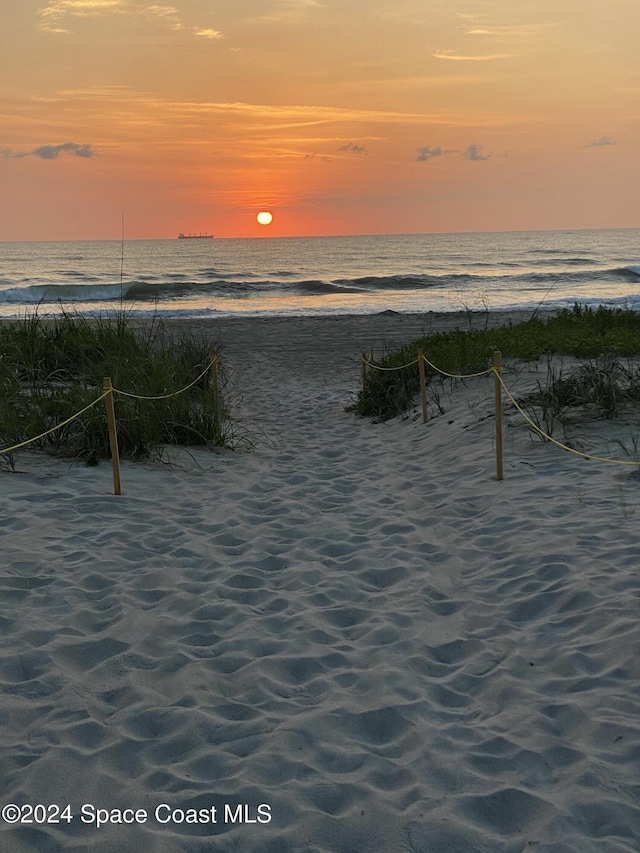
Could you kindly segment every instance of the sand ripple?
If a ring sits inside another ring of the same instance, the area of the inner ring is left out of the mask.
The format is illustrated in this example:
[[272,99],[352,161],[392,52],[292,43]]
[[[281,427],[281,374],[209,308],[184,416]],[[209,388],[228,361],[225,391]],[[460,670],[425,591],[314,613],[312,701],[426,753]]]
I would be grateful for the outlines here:
[[[123,497],[110,496],[110,470],[20,463],[25,473],[3,475],[0,637],[3,802],[72,804],[74,822],[1,829],[1,851],[207,851],[255,853],[522,853],[620,853],[640,850],[639,623],[637,524],[629,510],[640,502],[636,481],[610,469],[513,436],[503,484],[493,479],[491,420],[463,387],[447,404],[447,414],[425,427],[412,417],[382,426],[356,420],[342,410],[359,374],[348,337],[336,342],[329,322],[310,337],[309,325],[289,323],[288,344],[280,350],[261,326],[263,348],[248,358],[239,333],[228,345],[245,411],[260,419],[266,440],[251,454],[198,455],[203,468],[123,466]],[[225,812],[246,804],[242,822],[161,823],[152,816],[163,802],[172,808]],[[96,827],[79,821],[84,803],[110,809],[145,808],[150,816],[145,824]],[[318,352],[299,372],[291,367],[313,341],[318,348],[326,338],[327,375]],[[270,805],[270,822],[243,823],[262,804]]]

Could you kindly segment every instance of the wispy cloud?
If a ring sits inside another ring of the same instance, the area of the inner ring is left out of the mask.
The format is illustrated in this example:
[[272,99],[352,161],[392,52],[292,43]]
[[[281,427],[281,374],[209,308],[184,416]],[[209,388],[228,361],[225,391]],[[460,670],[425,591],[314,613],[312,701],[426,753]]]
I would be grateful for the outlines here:
[[299,12],[303,12],[315,8],[323,8],[326,4],[318,0],[278,0],[277,5],[282,8],[292,10]]
[[277,0],[276,7],[283,12],[292,15],[301,15],[311,10],[321,8],[325,8],[326,4],[320,0]]
[[[421,134],[426,126],[436,135],[439,128],[468,128],[468,117],[464,114],[436,113],[343,107],[312,104],[283,104],[201,101],[180,102],[122,86],[79,86],[44,97],[40,96],[32,98],[33,115],[55,113],[86,128],[88,122],[109,120],[110,137],[103,135],[102,145],[119,144],[125,134],[130,145],[147,146],[150,127],[161,133],[171,145],[211,145],[211,122],[215,121],[222,130],[220,138],[225,140],[225,150],[230,157],[235,139],[251,140],[251,145],[271,137],[292,140],[297,155],[315,151],[342,159],[365,162],[372,159],[371,145],[376,145],[376,152],[386,150],[390,140],[409,127]],[[368,156],[361,156],[355,151],[337,153],[337,148],[349,144],[367,147]],[[481,125],[494,127],[502,121],[502,116],[487,116],[474,123],[477,130]],[[409,145],[410,156],[415,160],[417,146]],[[249,149],[243,146],[243,156],[249,156]]]
[[496,74],[464,74],[456,73],[452,68],[452,73],[447,75],[385,78],[370,78],[345,82],[342,87],[351,92],[363,92],[368,93],[374,90],[378,92],[408,92],[416,90],[421,91],[426,88],[465,87],[483,85],[496,81]]
[[547,32],[557,26],[553,24],[525,24],[523,25],[491,25],[487,26],[477,25],[466,31],[466,35],[489,37],[527,39]]
[[427,163],[437,157],[443,157],[448,154],[459,154],[463,160],[489,160],[493,157],[493,153],[484,154],[484,145],[480,145],[476,142],[473,142],[462,151],[458,148],[441,148],[440,146],[433,148],[429,145],[424,145],[416,150],[418,163]]
[[608,136],[603,136],[598,139],[593,140],[584,146],[586,148],[598,148],[602,147],[611,146],[618,144],[616,140],[612,137]]
[[222,35],[217,29],[194,26],[186,26],[182,21],[178,8],[172,5],[155,3],[135,2],[135,0],[50,0],[39,11],[41,29],[53,33],[70,34],[74,19],[113,15],[130,15],[154,20],[175,31],[185,32],[197,36],[210,39],[221,39]]
[[40,26],[43,30],[56,33],[69,33],[65,19],[74,18],[83,18],[111,14],[123,14],[126,6],[125,0],[49,0],[48,4],[39,10]]
[[262,3],[267,8],[255,20],[261,22],[265,22],[285,24],[297,24],[301,22],[307,17],[309,13],[326,8],[326,4],[320,0],[272,0],[268,3]]
[[480,55],[463,55],[450,50],[439,50],[432,54],[434,59],[461,62],[484,62],[504,59],[513,58],[516,54],[504,53]]
[[114,105],[120,110],[125,106],[139,113],[170,116],[173,124],[176,116],[194,118],[200,116],[225,115],[255,122],[261,128],[266,122],[270,127],[301,126],[347,122],[379,123],[398,125],[449,125],[459,123],[456,119],[447,113],[405,112],[393,110],[341,107],[307,104],[266,104],[242,102],[180,102],[162,99],[152,94],[135,91],[123,85],[111,85],[59,90],[54,96],[35,98],[34,103],[58,104],[65,107],[74,105],[84,113],[88,109],[96,109],[103,113]]
[[212,39],[218,39],[223,37],[221,32],[212,28],[206,28],[195,26],[186,26],[182,21],[180,17],[179,10],[174,6],[155,4],[140,4],[131,6],[131,11],[141,14],[148,18],[154,18],[169,27],[175,31],[189,33],[197,37]]
[[453,153],[457,153],[457,149],[444,149],[440,147],[433,148],[429,146],[424,146],[417,149],[417,162],[426,162],[434,158]]
[[343,152],[348,152],[357,155],[365,155],[369,152],[366,151],[366,145],[359,145],[355,143],[348,143],[338,148],[338,151]]
[[88,144],[83,144],[68,142],[63,144],[53,145],[44,145],[29,151],[15,152],[11,149],[5,149],[1,152],[5,158],[22,158],[31,156],[35,156],[45,160],[53,160],[58,158],[61,153],[68,153],[83,158],[89,158],[97,156],[97,152]]
[[316,152],[312,153],[307,153],[302,156],[306,160],[314,160],[319,159],[321,162],[330,163],[332,162],[332,159],[324,155],[321,155]]
[[223,37],[220,31],[209,28],[199,29],[194,30],[194,34],[199,37],[210,39],[218,39]]
[[48,0],[47,4],[40,12],[40,14],[49,15],[73,14],[79,16],[86,16],[121,10],[126,4],[126,0]]
[[[178,9],[174,6],[158,4],[151,4],[144,6],[139,6],[138,11],[142,12],[148,17],[153,17],[162,21],[173,29],[179,30],[183,28]],[[132,7],[131,11],[135,11]]]
[[474,161],[485,161],[491,159],[493,155],[492,153],[484,153],[484,146],[476,143],[473,143],[463,150],[457,149],[444,149],[438,145],[438,147],[424,146],[417,149],[417,162],[427,162],[435,158],[451,154],[460,154],[463,159]]

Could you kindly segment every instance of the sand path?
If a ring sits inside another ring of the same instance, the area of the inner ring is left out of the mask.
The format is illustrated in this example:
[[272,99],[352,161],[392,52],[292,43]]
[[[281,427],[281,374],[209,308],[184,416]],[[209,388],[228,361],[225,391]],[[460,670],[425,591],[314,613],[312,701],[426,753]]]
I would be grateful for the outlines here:
[[[414,328],[389,315],[355,322],[235,321],[215,325],[247,423],[254,424],[255,451],[188,456],[172,467],[124,465],[122,497],[110,495],[110,470],[22,463],[23,474],[3,475],[0,522],[3,540],[1,672],[4,802],[71,803],[75,818],[70,824],[26,826],[0,832],[1,850],[122,850],[310,853],[476,853],[636,851],[640,845],[637,771],[639,694],[637,482],[625,471],[577,460],[519,433],[510,436],[504,482],[493,477],[491,384],[482,379],[442,396],[446,413],[425,427],[413,414],[385,425],[357,419],[343,410],[359,379],[358,352]],[[110,809],[141,808],[149,814],[144,824],[97,827],[78,818],[83,803]],[[163,822],[162,804],[185,811],[217,809],[217,823]],[[246,803],[251,824],[223,820]],[[269,805],[270,822],[257,821],[259,804]]]

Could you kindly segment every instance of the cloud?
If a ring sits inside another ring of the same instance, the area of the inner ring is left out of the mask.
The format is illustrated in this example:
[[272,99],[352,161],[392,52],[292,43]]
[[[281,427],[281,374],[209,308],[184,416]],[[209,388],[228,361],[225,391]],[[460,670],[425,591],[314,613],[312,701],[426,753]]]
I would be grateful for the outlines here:
[[309,9],[318,8],[325,8],[325,3],[320,0],[280,0],[279,5],[283,8],[303,12]]
[[338,148],[338,151],[345,152],[349,152],[358,155],[365,155],[368,153],[365,145],[358,145],[354,143],[348,143]]
[[[424,133],[424,128],[467,126],[466,116],[447,112],[433,113],[302,104],[284,104],[201,101],[175,101],[160,98],[147,92],[136,91],[126,86],[106,85],[65,89],[46,97],[36,96],[31,100],[37,109],[57,109],[73,115],[86,124],[87,115],[103,115],[115,113],[120,121],[129,121],[132,115],[139,125],[153,123],[174,131],[184,122],[190,122],[202,127],[209,120],[223,120],[243,133],[256,131],[319,127],[332,128],[331,144],[333,150],[345,142],[358,126],[362,129],[361,139],[372,140],[387,139],[387,133],[372,134],[372,128],[387,125],[417,128]],[[480,123],[491,124],[494,117],[490,117]]]
[[172,6],[156,4],[151,4],[140,8],[141,11],[148,16],[156,17],[170,25],[174,29],[182,29],[182,24],[176,7]]
[[320,0],[277,0],[276,7],[280,16],[298,17],[312,10],[325,8],[325,3]]
[[499,54],[477,55],[464,55],[458,54],[452,51],[442,51],[438,50],[432,55],[434,59],[463,62],[477,62],[492,61],[502,59],[513,58],[516,54]]
[[475,26],[465,32],[467,35],[496,37],[517,38],[527,39],[538,35],[542,35],[553,29],[556,25],[551,23],[547,24],[541,24],[508,25],[498,26]]
[[50,0],[38,13],[41,19],[40,28],[46,31],[57,33],[67,33],[71,32],[62,25],[63,19],[70,17],[86,17],[102,15],[113,13],[122,14],[124,10],[124,0]]
[[69,23],[72,19],[114,15],[130,15],[155,20],[175,31],[187,32],[195,36],[211,39],[221,38],[222,34],[215,29],[195,26],[185,26],[182,22],[179,11],[175,6],[157,3],[134,2],[134,0],[48,0],[47,4],[39,10],[40,28],[45,31],[53,33],[70,34]]
[[485,161],[491,159],[493,153],[483,154],[484,146],[475,143],[471,143],[462,153],[462,155],[465,159],[473,161]]
[[[429,146],[421,147],[417,149],[417,162],[427,162],[434,158],[455,153],[460,154],[463,159],[474,161],[485,161],[493,158],[493,152],[484,154],[484,146],[475,143],[471,143],[465,150],[455,149],[444,149],[440,146],[433,148]],[[506,154],[498,156],[508,156]]]
[[457,149],[443,149],[440,147],[432,148],[429,146],[424,146],[417,149],[417,162],[426,162],[434,158],[452,153],[456,153]]
[[222,38],[222,33],[216,30],[208,28],[203,29],[197,29],[193,31],[196,36],[211,39],[215,39]]
[[149,18],[154,18],[165,24],[175,31],[190,33],[197,37],[209,39],[218,39],[223,37],[221,32],[212,28],[193,26],[187,26],[182,23],[178,9],[174,6],[155,4],[144,4],[140,5],[132,6],[132,12],[143,14]]
[[85,158],[89,158],[97,156],[97,152],[88,144],[83,144],[68,142],[57,145],[44,145],[27,152],[14,152],[10,149],[3,149],[3,156],[6,158],[22,158],[30,156],[35,156],[45,160],[53,160],[58,158],[61,153],[69,153],[78,157]]
[[313,154],[308,153],[304,154],[303,159],[308,160],[313,160],[318,159],[323,162],[328,163],[332,162],[331,158],[319,154],[314,152]]
[[607,136],[603,136],[598,139],[593,140],[585,145],[585,148],[596,148],[610,146],[618,144],[616,140],[612,137]]

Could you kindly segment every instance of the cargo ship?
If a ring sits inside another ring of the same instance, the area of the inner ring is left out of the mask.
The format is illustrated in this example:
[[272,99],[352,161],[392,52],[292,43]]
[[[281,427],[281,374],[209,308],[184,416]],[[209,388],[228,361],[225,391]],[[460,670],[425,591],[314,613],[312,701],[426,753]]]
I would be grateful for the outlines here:
[[213,235],[204,233],[197,234],[193,234],[189,233],[187,234],[180,232],[177,239],[213,239]]

